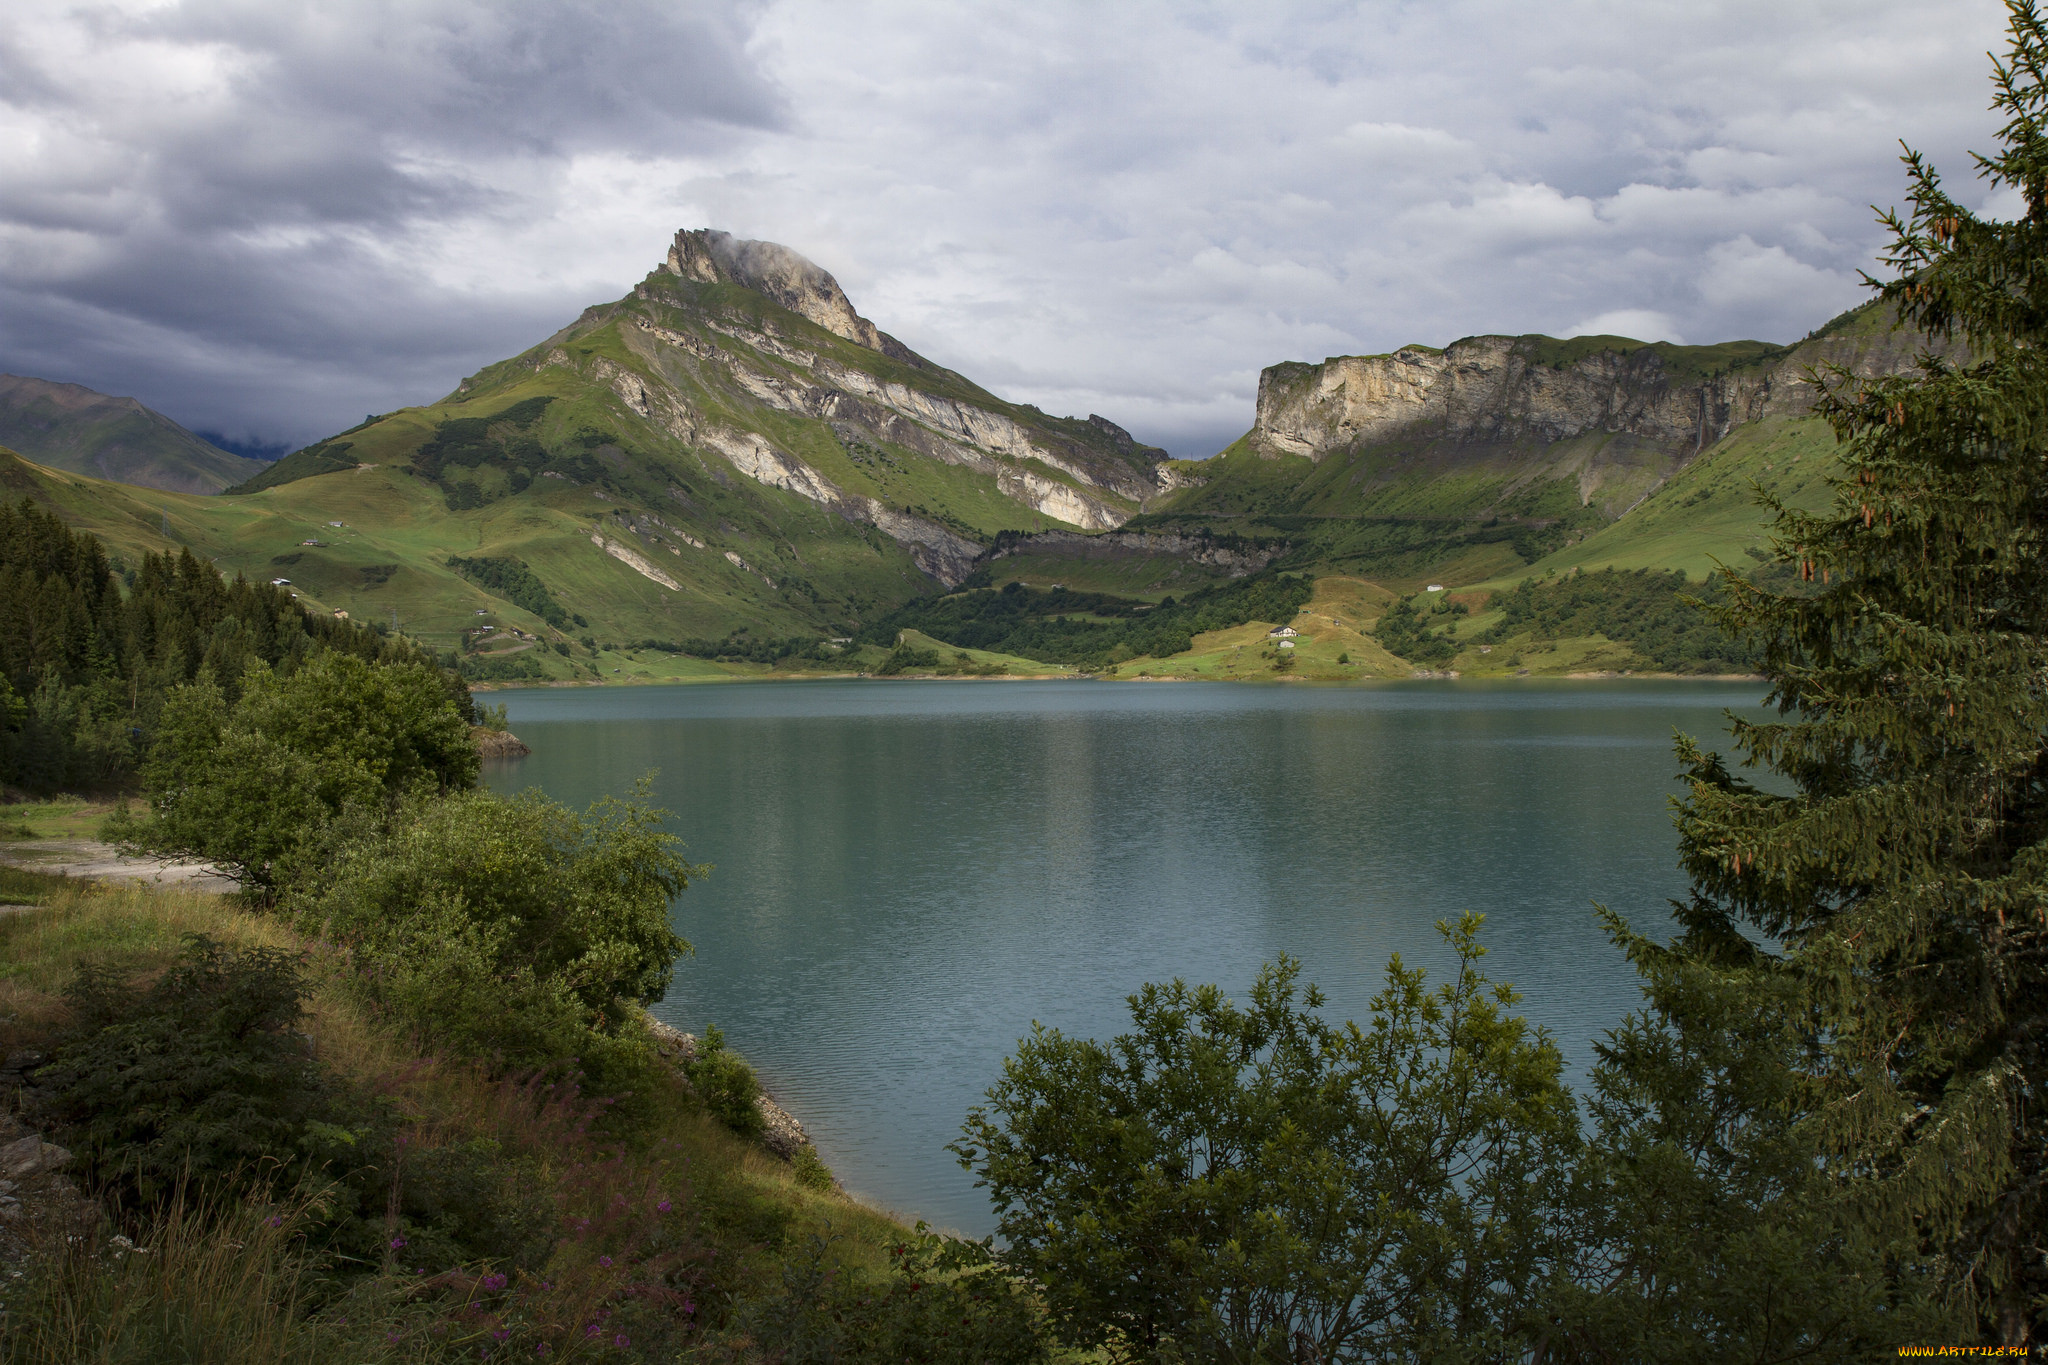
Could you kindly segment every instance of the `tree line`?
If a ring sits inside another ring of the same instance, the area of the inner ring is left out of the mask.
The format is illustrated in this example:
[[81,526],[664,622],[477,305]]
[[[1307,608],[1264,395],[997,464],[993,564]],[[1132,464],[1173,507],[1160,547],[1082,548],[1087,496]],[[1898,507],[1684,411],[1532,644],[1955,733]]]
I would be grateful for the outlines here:
[[[26,500],[0,510],[0,783],[31,792],[103,789],[132,783],[153,740],[164,705],[172,690],[206,676],[233,698],[252,662],[287,673],[321,652],[336,652],[379,662],[409,661],[431,669],[432,655],[412,642],[363,625],[305,611],[284,588],[236,577],[231,581],[187,551],[145,555],[138,565],[115,565],[100,542]],[[434,669],[444,693],[465,717],[472,717],[466,686]]]
[[1313,593],[1310,578],[1264,573],[1208,587],[1182,598],[1167,597],[1155,605],[1113,594],[1030,587],[1015,581],[999,590],[985,587],[911,602],[868,628],[860,637],[866,642],[892,647],[903,629],[913,629],[953,646],[1015,655],[1043,662],[1100,667],[1137,656],[1164,657],[1193,649],[1193,636],[1258,620],[1290,621]]

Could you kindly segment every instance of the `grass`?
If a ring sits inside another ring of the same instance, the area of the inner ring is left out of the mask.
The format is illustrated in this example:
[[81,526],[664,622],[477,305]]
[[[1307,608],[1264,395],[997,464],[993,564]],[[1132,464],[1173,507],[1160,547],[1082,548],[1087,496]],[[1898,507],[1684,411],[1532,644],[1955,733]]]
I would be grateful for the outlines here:
[[[714,1295],[768,1292],[780,1284],[782,1250],[829,1231],[841,1264],[878,1268],[907,1231],[889,1216],[850,1201],[719,1125],[672,1079],[633,1099],[631,1119],[607,1120],[589,1100],[547,1096],[513,1078],[493,1078],[471,1064],[421,1055],[407,1038],[365,1012],[337,953],[227,899],[173,889],[42,881],[39,908],[0,917],[0,1052],[49,1047],[67,1016],[61,990],[87,961],[145,979],[170,964],[187,934],[203,933],[230,945],[283,947],[306,953],[313,990],[303,1027],[321,1064],[397,1107],[410,1150],[482,1142],[503,1155],[502,1171],[567,1221],[541,1273],[493,1291],[474,1274],[422,1283],[394,1264],[337,1298],[329,1272],[310,1258],[294,1230],[315,1190],[202,1207],[188,1201],[124,1223],[105,1223],[83,1241],[47,1240],[29,1278],[9,1290],[6,1361],[472,1360],[497,1329],[512,1332],[526,1358],[577,1359],[590,1352],[580,1326],[609,1303],[636,1246],[647,1246],[655,1200],[667,1198],[699,1257],[674,1272],[703,1287],[701,1311],[715,1313]],[[111,1239],[117,1230],[148,1254],[133,1254]],[[649,1358],[607,1349],[602,1358]]]
[[74,797],[58,797],[51,800],[18,802],[0,805],[0,839],[91,839],[113,808],[111,804]]
[[[1362,579],[1335,576],[1317,579],[1311,599],[1290,622],[1256,622],[1196,636],[1193,650],[1165,659],[1136,658],[1117,666],[1112,676],[1128,679],[1270,681],[1286,678],[1320,681],[1352,681],[1409,676],[1412,666],[1387,652],[1370,634],[1370,627],[1397,595],[1383,587]],[[1281,650],[1268,633],[1279,625],[1290,625],[1298,632],[1291,649]],[[1283,656],[1293,658],[1290,666],[1279,668]]]

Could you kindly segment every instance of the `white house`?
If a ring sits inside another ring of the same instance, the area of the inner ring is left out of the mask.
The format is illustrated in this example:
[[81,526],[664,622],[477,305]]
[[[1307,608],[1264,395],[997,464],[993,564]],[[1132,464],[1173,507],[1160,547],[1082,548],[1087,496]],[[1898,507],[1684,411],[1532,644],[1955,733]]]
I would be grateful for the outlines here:
[[1275,628],[1269,632],[1269,638],[1276,639],[1290,639],[1297,636],[1298,632],[1290,626],[1283,625]]
[[280,577],[271,580],[271,585],[276,586],[285,586],[291,584],[289,579]]

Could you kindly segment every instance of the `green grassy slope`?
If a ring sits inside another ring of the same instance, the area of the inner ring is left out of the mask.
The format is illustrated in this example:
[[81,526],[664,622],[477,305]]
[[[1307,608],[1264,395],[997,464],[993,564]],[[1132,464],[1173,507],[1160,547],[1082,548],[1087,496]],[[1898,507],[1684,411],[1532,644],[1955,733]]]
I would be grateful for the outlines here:
[[267,467],[263,462],[238,456],[218,448],[132,398],[113,397],[76,385],[25,377],[0,375],[0,443],[46,466],[114,481],[192,493],[212,493],[257,474]]
[[1748,570],[1752,562],[1745,552],[1766,545],[1771,513],[1758,503],[1759,490],[1808,512],[1825,509],[1831,496],[1827,480],[1836,468],[1834,435],[1819,419],[1770,419],[1738,428],[1623,517],[1525,567],[1473,586],[1504,586],[1516,577],[1582,569],[1677,569],[1699,579],[1723,564]]

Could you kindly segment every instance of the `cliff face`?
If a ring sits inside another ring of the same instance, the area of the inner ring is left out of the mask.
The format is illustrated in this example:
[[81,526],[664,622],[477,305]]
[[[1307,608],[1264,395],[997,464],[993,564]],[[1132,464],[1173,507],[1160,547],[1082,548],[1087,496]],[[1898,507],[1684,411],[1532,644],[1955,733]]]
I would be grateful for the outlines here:
[[1859,312],[1847,315],[1808,341],[1787,348],[1746,341],[1705,348],[1647,344],[1623,338],[1471,337],[1441,349],[1411,345],[1388,355],[1333,357],[1317,365],[1290,363],[1269,367],[1261,375],[1255,424],[1244,444],[1259,455],[1300,455],[1318,463],[1336,456],[1381,456],[1382,476],[1400,468],[1491,466],[1500,472],[1574,479],[1587,503],[1603,488],[1652,486],[1745,422],[1806,415],[1816,396],[1808,371],[1834,364],[1864,376],[1899,371],[1931,343],[1924,336],[1896,331]]

